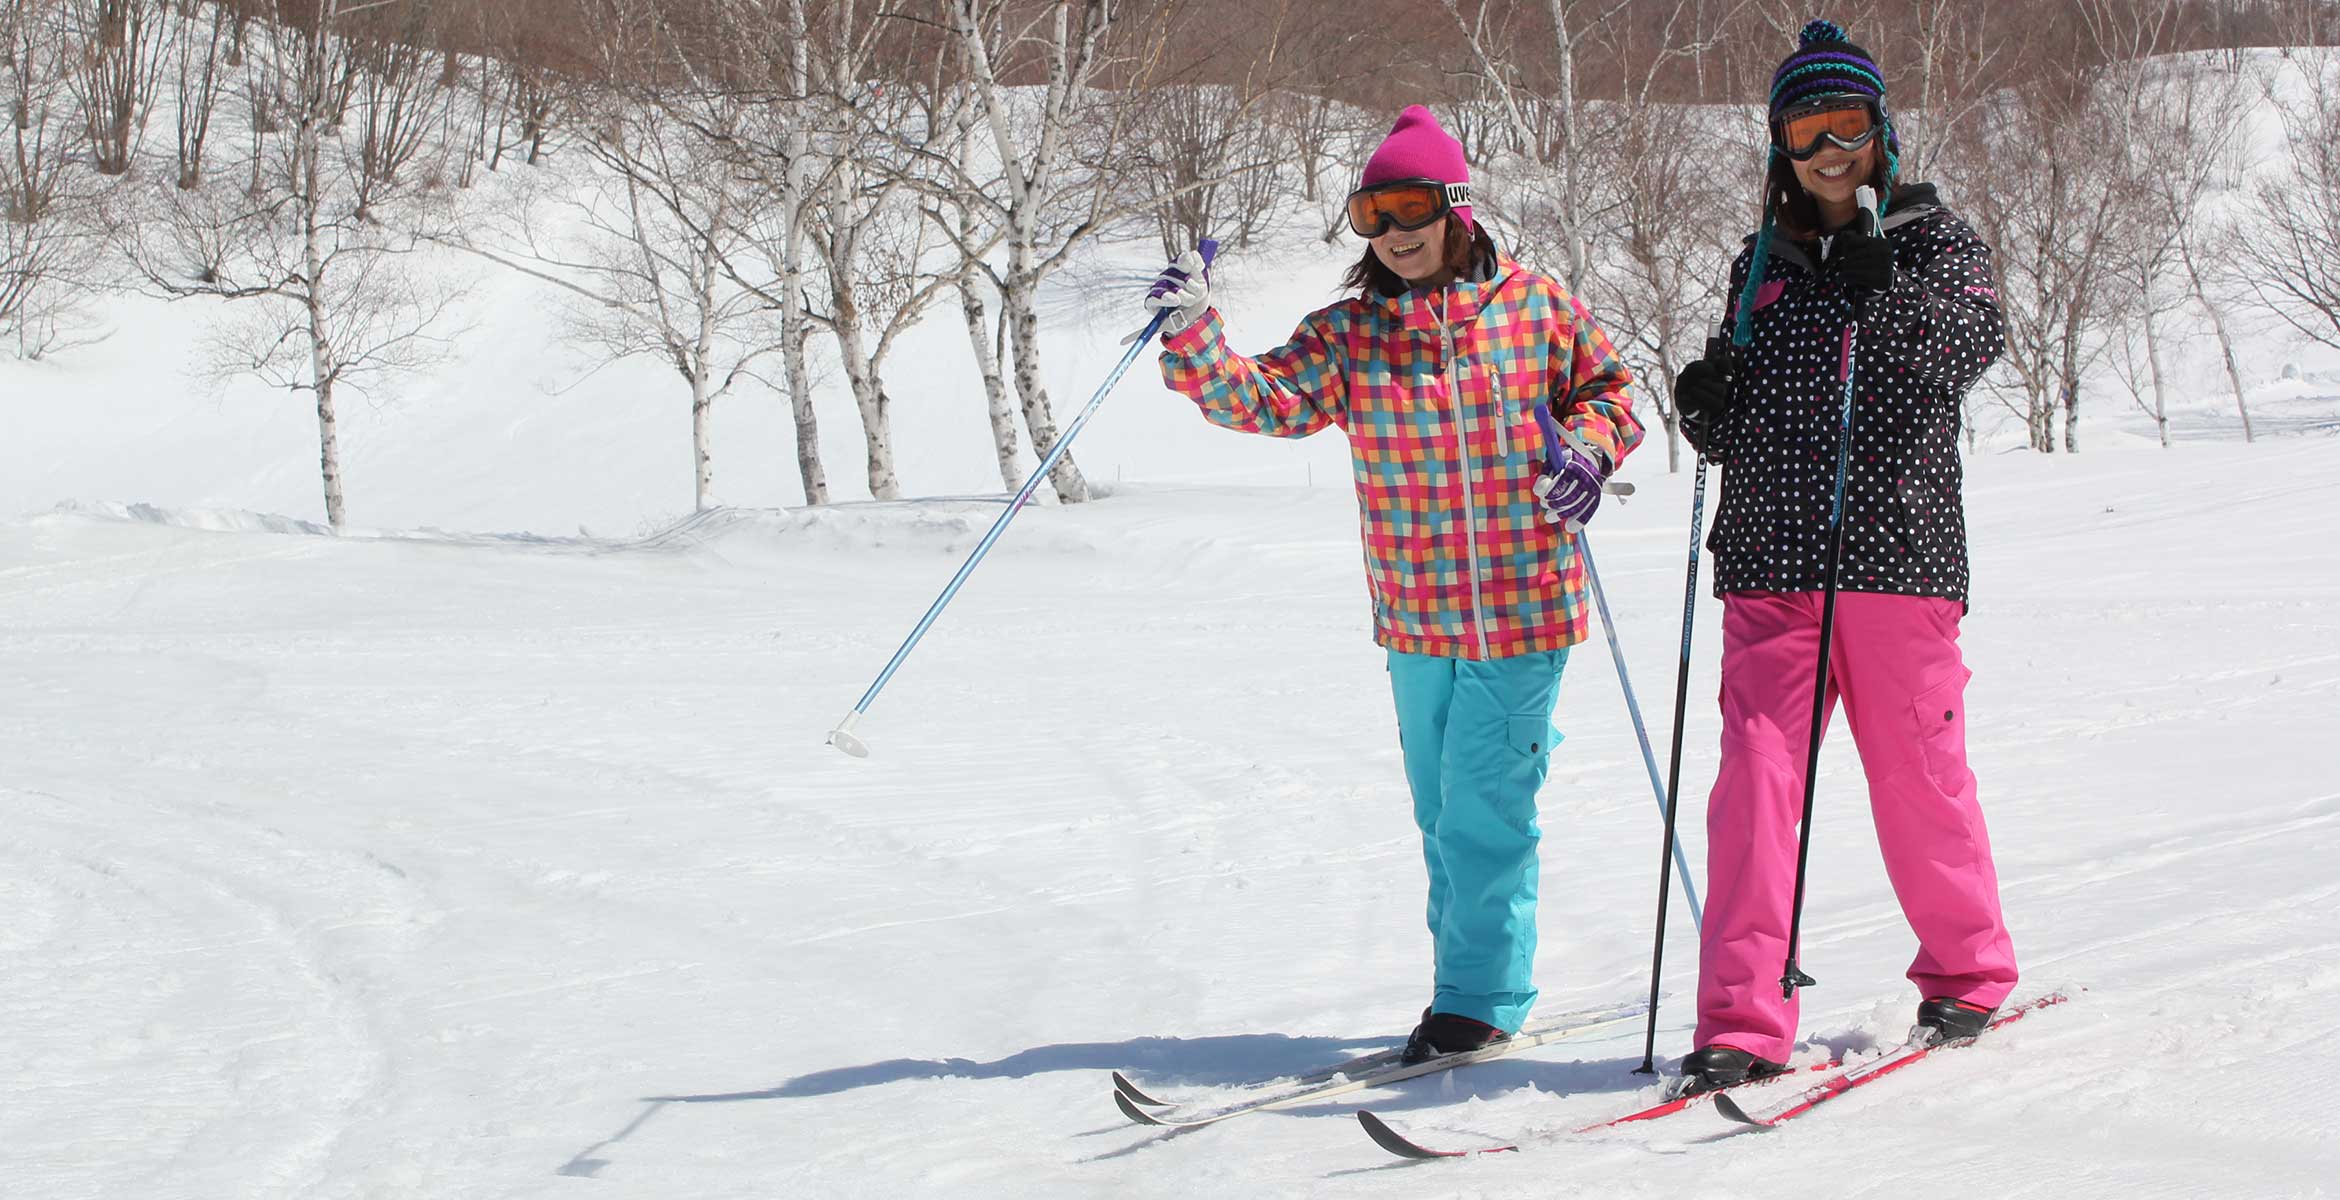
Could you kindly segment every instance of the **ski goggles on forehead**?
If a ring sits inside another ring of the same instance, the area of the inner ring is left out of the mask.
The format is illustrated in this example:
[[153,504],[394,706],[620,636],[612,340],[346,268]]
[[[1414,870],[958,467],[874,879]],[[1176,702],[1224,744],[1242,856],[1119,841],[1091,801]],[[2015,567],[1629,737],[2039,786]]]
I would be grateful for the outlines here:
[[1458,206],[1471,203],[1468,183],[1453,184],[1419,178],[1393,181],[1358,189],[1349,195],[1345,204],[1350,227],[1360,237],[1373,239],[1393,227],[1403,232],[1425,228]]
[[1833,96],[1788,108],[1771,122],[1773,144],[1791,160],[1808,161],[1829,144],[1848,152],[1860,150],[1874,138],[1883,124],[1877,105],[1863,96]]

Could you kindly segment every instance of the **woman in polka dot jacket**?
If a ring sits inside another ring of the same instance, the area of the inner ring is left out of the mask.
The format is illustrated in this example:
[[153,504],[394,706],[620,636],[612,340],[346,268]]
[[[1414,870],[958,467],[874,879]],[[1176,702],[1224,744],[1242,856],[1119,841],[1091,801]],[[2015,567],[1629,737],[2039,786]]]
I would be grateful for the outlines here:
[[[1795,1042],[1797,1006],[1780,985],[1788,945],[1845,376],[1855,374],[1857,401],[1829,670],[1829,709],[1840,696],[1868,779],[1874,822],[1890,880],[1920,944],[1908,975],[1921,994],[1919,1021],[1953,1036],[1980,1028],[2017,980],[1988,840],[1964,746],[1964,668],[1956,641],[1969,587],[1957,439],[1963,395],[1999,353],[2005,335],[1988,247],[1924,185],[1897,182],[1898,147],[1876,62],[1833,24],[1815,21],[1775,76],[1763,225],[1733,267],[1733,308],[1706,359],[1685,369],[1677,383],[1687,434],[1724,472],[1723,497],[1710,541],[1724,613],[1721,764],[1708,809],[1709,860],[1695,1047],[1682,1069],[1692,1089],[1717,1087],[1780,1071]],[[1867,184],[1885,198],[1881,237],[1857,224],[1856,189]]]

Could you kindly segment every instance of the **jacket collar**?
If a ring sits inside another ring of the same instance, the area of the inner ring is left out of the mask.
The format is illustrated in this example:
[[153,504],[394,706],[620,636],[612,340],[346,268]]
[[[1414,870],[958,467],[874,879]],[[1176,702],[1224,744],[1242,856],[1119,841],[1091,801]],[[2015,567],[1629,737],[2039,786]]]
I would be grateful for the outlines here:
[[1516,261],[1498,251],[1491,263],[1482,261],[1471,278],[1456,281],[1438,289],[1412,289],[1399,296],[1379,296],[1378,301],[1386,315],[1409,331],[1437,334],[1442,323],[1458,329],[1471,323],[1523,269]]

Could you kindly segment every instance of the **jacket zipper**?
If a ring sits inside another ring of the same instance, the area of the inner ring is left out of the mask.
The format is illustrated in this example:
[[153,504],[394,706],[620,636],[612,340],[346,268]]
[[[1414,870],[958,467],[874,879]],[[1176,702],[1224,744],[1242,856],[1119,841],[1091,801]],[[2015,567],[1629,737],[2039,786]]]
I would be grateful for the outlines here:
[[1486,633],[1480,577],[1480,557],[1476,534],[1476,508],[1468,440],[1469,415],[1455,366],[1455,338],[1448,316],[1450,311],[1449,292],[1442,292],[1439,316],[1443,351],[1443,367],[1456,426],[1456,439],[1462,483],[1473,627],[1480,660],[1491,657]]

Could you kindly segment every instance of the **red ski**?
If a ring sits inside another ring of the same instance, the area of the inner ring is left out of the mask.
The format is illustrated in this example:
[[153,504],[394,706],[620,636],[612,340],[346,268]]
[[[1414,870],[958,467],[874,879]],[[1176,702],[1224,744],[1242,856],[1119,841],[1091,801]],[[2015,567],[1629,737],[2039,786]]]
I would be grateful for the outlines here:
[[[1971,1044],[1972,1038],[1946,1042],[1907,1042],[1882,1056],[1829,1077],[1773,1105],[1751,1112],[1727,1096],[1717,1096],[1717,1109],[1731,1119],[1754,1127],[1769,1128],[1798,1116],[1827,1101],[1923,1059],[1935,1051]],[[2056,992],[2001,1011],[1984,1029],[1984,1034],[2041,1009],[2065,1002],[2069,998],[2064,992]]]
[[[1722,1096],[1725,1092],[1760,1087],[1784,1080],[1793,1075],[1833,1070],[1840,1066],[1838,1062],[1828,1061],[1795,1068],[1783,1074],[1703,1093],[1675,1096],[1629,1114],[1583,1127],[1573,1132],[1586,1134],[1670,1115]],[[1369,1136],[1384,1149],[1401,1157],[1417,1159],[1454,1158],[1491,1153],[1516,1152],[1522,1148],[1517,1144],[1450,1150],[1425,1147],[1399,1133],[1376,1114],[1360,1109],[1357,1116]]]

